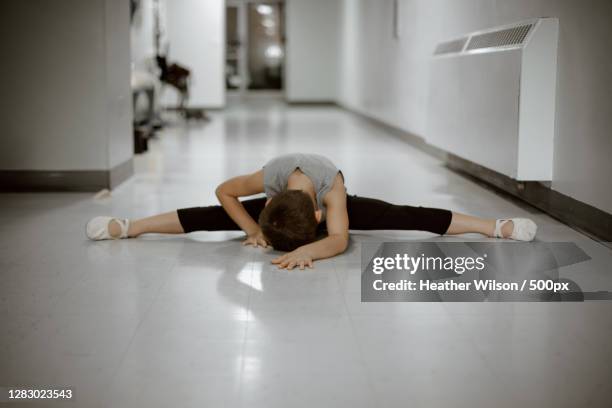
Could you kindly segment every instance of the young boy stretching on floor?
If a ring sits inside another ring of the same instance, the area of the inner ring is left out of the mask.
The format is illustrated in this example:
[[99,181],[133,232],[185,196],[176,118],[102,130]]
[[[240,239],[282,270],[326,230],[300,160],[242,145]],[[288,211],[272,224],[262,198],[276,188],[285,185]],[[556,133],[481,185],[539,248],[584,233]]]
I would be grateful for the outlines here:
[[[538,228],[532,220],[522,218],[504,219],[484,219],[440,209],[391,204],[380,200],[347,195],[342,172],[327,158],[312,154],[287,154],[270,160],[263,168],[251,174],[231,178],[217,187],[216,194],[222,206],[187,208],[137,220],[132,220],[109,217],[94,217],[87,225],[87,236],[93,240],[115,239],[136,237],[144,233],[185,233],[196,231],[243,230],[247,236],[243,244],[264,247],[270,246],[287,253],[272,260],[279,268],[312,267],[314,260],[332,257],[346,251],[350,229],[357,230],[418,230],[441,234],[480,233],[490,237],[532,241]],[[239,198],[262,193],[267,197],[239,201]],[[326,238],[317,240],[317,233],[322,231],[327,230]]]

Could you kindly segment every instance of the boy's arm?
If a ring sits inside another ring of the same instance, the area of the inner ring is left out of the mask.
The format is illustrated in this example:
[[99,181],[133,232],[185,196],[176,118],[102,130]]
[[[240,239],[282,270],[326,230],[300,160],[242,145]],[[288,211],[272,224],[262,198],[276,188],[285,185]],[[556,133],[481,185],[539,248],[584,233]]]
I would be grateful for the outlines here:
[[235,177],[228,180],[219,185],[216,190],[216,196],[224,209],[230,217],[248,236],[247,240],[244,244],[249,244],[267,246],[258,224],[247,212],[244,207],[238,199],[238,197],[248,196],[264,192],[263,169],[251,174]]
[[348,215],[346,205],[346,193],[342,184],[342,188],[334,189],[326,195],[327,220],[326,222],[328,233],[327,237],[318,241],[302,246],[293,251],[288,253],[273,260],[272,263],[276,264],[281,268],[292,269],[296,266],[303,270],[305,266],[312,267],[314,260],[332,257],[345,251],[348,245],[349,233],[349,226]]

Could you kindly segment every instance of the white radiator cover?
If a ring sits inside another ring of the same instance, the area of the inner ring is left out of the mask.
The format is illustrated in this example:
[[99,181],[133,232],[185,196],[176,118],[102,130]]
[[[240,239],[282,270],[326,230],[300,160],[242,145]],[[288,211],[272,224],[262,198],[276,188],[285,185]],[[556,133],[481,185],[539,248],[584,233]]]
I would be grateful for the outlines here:
[[553,148],[555,128],[555,99],[557,63],[558,20],[553,18],[541,18],[472,33],[465,36],[438,44],[432,58],[429,107],[426,140],[431,144],[465,159],[521,181],[535,180],[546,181],[552,180],[553,164]]

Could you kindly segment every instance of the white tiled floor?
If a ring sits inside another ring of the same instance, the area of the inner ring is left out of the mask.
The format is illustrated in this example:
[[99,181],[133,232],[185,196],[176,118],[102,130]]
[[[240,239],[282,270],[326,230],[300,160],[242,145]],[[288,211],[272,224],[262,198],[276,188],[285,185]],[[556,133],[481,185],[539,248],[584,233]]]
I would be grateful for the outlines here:
[[[137,174],[107,198],[95,200],[92,194],[5,194],[0,196],[1,256],[0,315],[0,386],[65,386],[73,388],[76,400],[66,405],[84,407],[409,407],[515,407],[612,406],[612,303],[557,304],[515,303],[360,303],[359,241],[389,238],[417,239],[431,236],[419,232],[355,234],[346,255],[316,263],[316,270],[300,272],[277,271],[268,263],[274,254],[241,246],[239,233],[196,233],[185,236],[149,236],[134,240],[93,243],[84,238],[84,223],[93,215],[108,214],[136,217],[188,206],[214,203],[214,187],[225,178],[260,167],[271,156],[290,151],[317,152],[330,156],[345,173],[349,192],[398,202],[441,207],[491,217],[529,215],[540,224],[539,240],[580,240],[591,256],[610,257],[609,250],[527,206],[514,202],[447,170],[439,161],[422,153],[370,123],[333,107],[288,107],[272,99],[239,104],[213,115],[211,123],[167,130],[137,162]],[[593,281],[612,289],[609,263]]]

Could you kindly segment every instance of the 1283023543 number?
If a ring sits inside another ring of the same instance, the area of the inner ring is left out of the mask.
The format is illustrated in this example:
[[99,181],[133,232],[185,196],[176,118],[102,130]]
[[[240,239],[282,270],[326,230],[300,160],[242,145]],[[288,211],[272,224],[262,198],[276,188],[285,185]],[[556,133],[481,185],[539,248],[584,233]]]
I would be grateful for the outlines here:
[[72,399],[73,394],[71,389],[49,389],[43,388],[39,389],[25,388],[12,388],[7,390],[8,392],[8,400],[27,399]]

